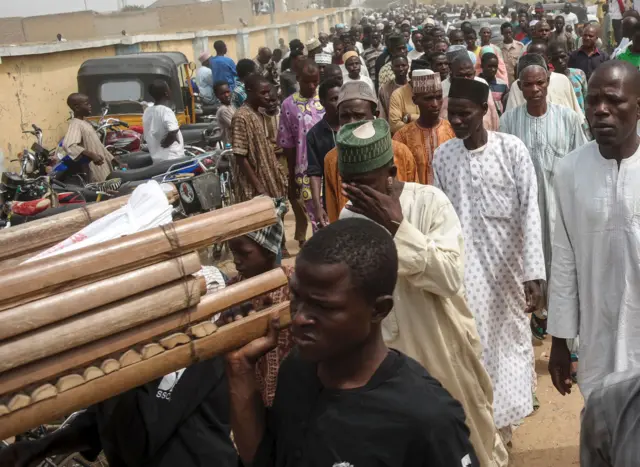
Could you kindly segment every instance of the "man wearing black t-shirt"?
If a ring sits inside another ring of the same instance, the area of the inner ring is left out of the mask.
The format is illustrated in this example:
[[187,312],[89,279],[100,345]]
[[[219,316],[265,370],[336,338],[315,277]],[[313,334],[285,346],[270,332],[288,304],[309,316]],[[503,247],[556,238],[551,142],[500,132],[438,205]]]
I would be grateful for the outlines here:
[[384,228],[365,219],[345,219],[329,225],[315,234],[304,246],[297,258],[295,271],[291,279],[292,334],[298,348],[281,364],[275,401],[271,410],[264,409],[255,381],[255,361],[277,344],[278,319],[274,316],[267,335],[228,355],[227,366],[231,399],[231,422],[239,455],[246,466],[293,466],[344,467],[399,466],[462,467],[479,465],[470,442],[463,409],[418,363],[406,356],[385,346],[381,332],[381,323],[393,307],[392,296],[397,278],[398,260],[393,238]]

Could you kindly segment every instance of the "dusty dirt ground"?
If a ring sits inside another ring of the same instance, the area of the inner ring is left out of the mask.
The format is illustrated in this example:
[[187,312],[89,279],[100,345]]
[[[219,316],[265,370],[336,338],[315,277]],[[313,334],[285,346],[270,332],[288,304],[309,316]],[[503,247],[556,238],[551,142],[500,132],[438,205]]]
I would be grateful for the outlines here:
[[514,435],[510,466],[515,467],[566,467],[579,465],[579,443],[580,413],[583,407],[583,400],[578,391],[573,391],[571,395],[562,397],[553,386],[547,369],[550,346],[550,336],[543,343],[534,347],[536,358],[536,371],[538,375],[538,384],[537,395],[541,405],[540,409],[533,415],[525,419],[522,425],[515,431]]
[[[580,412],[583,406],[582,396],[576,390],[570,395],[563,397],[553,387],[547,368],[551,340],[548,336],[544,342],[535,342],[536,370],[538,377],[538,385],[537,394],[541,407],[535,414],[525,419],[521,426],[516,429],[512,443],[513,447],[510,453],[510,467],[562,467],[579,466],[579,444]],[[295,224],[293,214],[290,210],[285,219],[285,229],[287,237],[287,247],[293,258],[283,262],[292,265],[299,250],[297,243],[293,239]]]

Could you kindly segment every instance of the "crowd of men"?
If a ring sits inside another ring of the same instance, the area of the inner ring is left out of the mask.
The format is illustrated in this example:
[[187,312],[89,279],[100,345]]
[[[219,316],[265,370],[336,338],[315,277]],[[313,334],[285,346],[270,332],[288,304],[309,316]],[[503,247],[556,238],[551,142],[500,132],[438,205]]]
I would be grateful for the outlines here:
[[[234,466],[235,449],[243,465],[424,466],[507,466],[514,428],[539,407],[532,339],[553,336],[549,369],[554,386],[564,396],[577,383],[586,402],[582,425],[581,466],[632,466],[640,461],[635,415],[640,407],[640,254],[640,140],[637,127],[640,109],[640,14],[615,0],[604,7],[602,25],[611,24],[609,40],[600,25],[582,21],[569,4],[550,18],[541,4],[528,11],[464,6],[454,27],[448,13],[420,6],[370,13],[347,29],[342,23],[304,44],[296,39],[274,51],[261,47],[255,58],[230,61],[224,43],[215,42],[216,58],[203,53],[197,77],[201,97],[220,106],[217,118],[234,153],[233,176],[237,202],[263,195],[273,198],[282,217],[277,226],[236,241],[231,247],[241,280],[277,267],[287,254],[282,223],[287,199],[296,217],[295,240],[302,246],[285,291],[260,302],[264,305],[291,299],[292,330],[281,330],[275,317],[266,336],[226,356],[226,372],[212,364],[209,381],[200,366],[173,377],[174,405],[169,409],[154,406],[154,390],[133,391],[92,411],[84,426],[33,445],[19,443],[0,456],[23,466],[47,453],[73,449],[94,454],[100,446],[123,466],[201,465],[204,458]],[[467,18],[503,17],[498,41],[487,23],[475,30]],[[186,421],[208,447],[198,452],[197,443],[180,441],[189,434],[178,426]],[[209,389],[198,409],[183,399],[206,382]],[[83,100],[76,97],[69,103],[82,111]],[[155,90],[161,106],[165,88]],[[143,439],[130,447],[126,438]]]

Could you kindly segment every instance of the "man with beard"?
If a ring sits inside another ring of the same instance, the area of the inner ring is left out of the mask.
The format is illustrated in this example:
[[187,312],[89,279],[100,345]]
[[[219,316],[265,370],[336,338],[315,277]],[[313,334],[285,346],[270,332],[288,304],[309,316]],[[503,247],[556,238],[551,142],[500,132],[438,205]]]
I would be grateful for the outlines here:
[[[255,367],[258,359],[278,344],[279,315],[272,317],[267,334],[227,356],[227,371],[231,401],[231,424],[239,455],[244,465],[280,467],[298,465],[368,466],[385,464],[391,467],[414,465],[475,467],[479,465],[470,442],[463,409],[418,363],[398,351],[386,348],[382,334],[382,323],[394,306],[393,295],[398,273],[398,257],[393,239],[383,227],[364,219],[346,219],[322,229],[313,236],[300,252],[290,284],[292,295],[292,334],[298,347],[281,365],[278,376],[278,386],[273,406],[267,410],[261,402],[255,379]],[[353,156],[361,158],[363,166],[393,160],[390,144],[371,144],[370,137]],[[351,133],[351,127],[342,130]]]
[[417,120],[409,123],[396,132],[393,139],[406,145],[411,151],[415,160],[419,184],[433,184],[433,173],[432,162],[434,151],[443,143],[455,137],[454,133],[448,121],[440,118],[440,112],[443,100],[441,80],[438,73],[412,77],[412,83],[413,102],[419,109],[419,116]]
[[640,365],[640,348],[637,331],[640,326],[640,315],[636,312],[640,304],[640,291],[636,285],[640,279],[640,241],[638,235],[638,224],[640,200],[640,139],[637,133],[637,121],[640,114],[640,74],[637,68],[623,61],[611,61],[603,64],[596,70],[589,83],[587,98],[587,115],[595,140],[565,157],[559,165],[554,183],[557,203],[556,228],[554,234],[551,273],[548,333],[553,336],[549,370],[555,387],[562,395],[571,392],[570,354],[566,341],[580,335],[578,384],[585,399],[609,374],[637,369]]
[[453,78],[449,95],[449,120],[457,137],[439,146],[434,155],[434,171],[435,185],[441,188],[452,202],[461,221],[465,247],[465,285],[469,306],[475,317],[484,352],[483,361],[492,381],[494,390],[494,418],[506,445],[511,441],[512,427],[533,410],[531,363],[533,359],[533,350],[527,315],[537,307],[541,298],[541,281],[546,277],[542,248],[540,218],[535,170],[528,151],[522,142],[514,136],[486,130],[483,124],[483,116],[488,110],[489,87],[485,84],[471,79]]
[[[551,266],[553,230],[556,218],[556,204],[554,192],[554,181],[559,161],[571,152],[587,143],[587,139],[581,127],[582,117],[568,108],[547,102],[547,91],[549,84],[549,75],[544,61],[534,54],[530,59],[532,63],[521,70],[518,83],[524,95],[526,103],[505,113],[501,119],[500,131],[520,138],[528,149],[535,167],[538,185],[538,202],[541,217],[543,246],[547,282]],[[543,307],[533,312],[531,324],[533,335],[542,341],[546,333],[546,299]]]

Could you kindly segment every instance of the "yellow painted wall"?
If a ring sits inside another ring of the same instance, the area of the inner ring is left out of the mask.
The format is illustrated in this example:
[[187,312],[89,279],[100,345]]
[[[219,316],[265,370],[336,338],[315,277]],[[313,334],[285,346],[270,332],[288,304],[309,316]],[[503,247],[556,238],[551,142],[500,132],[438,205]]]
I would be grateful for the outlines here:
[[238,57],[237,51],[236,40],[236,35],[222,36],[218,36],[209,38],[209,52],[213,55],[215,55],[214,43],[218,40],[224,41],[227,46],[228,51],[227,56],[234,60],[236,62],[241,58],[245,57]]
[[[89,59],[116,55],[115,46],[103,47],[46,54],[11,57],[3,57],[0,66],[0,154],[5,171],[9,166],[9,160],[16,158],[17,154],[33,143],[33,137],[22,135],[22,131],[30,129],[31,124],[35,123],[44,130],[44,147],[53,148],[66,132],[69,113],[66,104],[66,99],[70,93],[77,91],[77,72],[81,64]],[[179,51],[185,54],[190,61],[195,61],[192,38],[186,40],[139,43],[141,52]],[[331,10],[310,10],[285,13],[277,15],[276,24],[285,24],[278,31],[278,36],[289,42],[287,22],[298,21],[327,13]],[[242,57],[238,57],[237,37],[235,32],[228,35],[209,38],[209,50],[214,53],[213,43],[217,40],[222,40],[227,44],[229,57],[236,61]],[[253,58],[257,53],[259,47],[267,43],[267,32],[262,30],[249,33],[249,58]],[[305,23],[299,25],[299,38],[303,41],[310,39]],[[326,30],[338,20],[337,14],[335,20],[325,19]],[[312,35],[317,36],[317,22],[313,20]],[[225,29],[211,20],[212,28]],[[351,13],[345,15],[345,21],[350,21]],[[269,16],[262,16],[257,20],[268,20]],[[34,27],[38,21],[33,20]]]
[[45,147],[53,148],[66,131],[67,126],[66,122],[69,116],[66,100],[70,93],[77,91],[77,72],[81,63],[88,59],[115,55],[114,46],[42,55],[37,55],[18,57],[4,57],[0,66],[0,138],[0,150],[6,169],[10,159],[15,159],[18,153],[25,147],[30,147],[35,140],[29,135],[22,135],[21,131],[30,130],[33,122],[43,129]]
[[257,55],[258,51],[261,47],[265,46],[266,42],[265,32],[263,29],[258,31],[252,31],[249,35],[249,56],[245,58],[253,58]]

